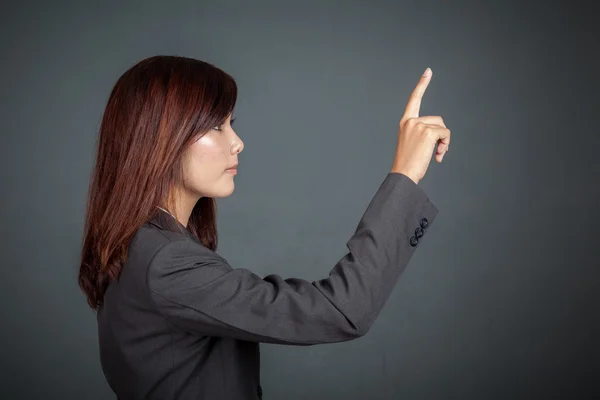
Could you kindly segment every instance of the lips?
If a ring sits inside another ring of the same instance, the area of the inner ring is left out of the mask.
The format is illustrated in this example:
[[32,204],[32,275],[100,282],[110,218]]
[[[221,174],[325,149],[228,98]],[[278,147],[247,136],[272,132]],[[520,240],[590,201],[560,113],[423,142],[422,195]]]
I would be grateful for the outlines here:
[[233,170],[237,169],[238,165],[239,164],[236,164],[231,167],[227,168],[227,170]]

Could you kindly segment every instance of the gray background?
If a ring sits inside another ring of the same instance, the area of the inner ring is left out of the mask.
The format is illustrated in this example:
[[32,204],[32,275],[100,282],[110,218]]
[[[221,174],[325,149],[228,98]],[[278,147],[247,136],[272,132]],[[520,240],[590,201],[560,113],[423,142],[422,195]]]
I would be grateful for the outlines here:
[[262,382],[266,399],[423,399],[580,398],[600,393],[595,379],[600,371],[599,331],[600,139],[598,132],[599,91],[598,32],[593,9],[564,1],[534,5],[516,2],[453,2],[441,1],[240,2],[223,1],[55,2],[4,2],[1,14],[1,63],[0,216],[1,252],[1,398],[114,399],[99,365],[95,319],[76,283],[86,197],[97,131],[108,94],[119,75],[140,59],[157,54],[185,55],[211,62],[233,75],[239,84],[236,130],[245,143],[233,196],[219,200],[220,253],[235,267],[246,267],[260,273],[320,280],[347,251],[345,244],[393,161],[398,123],[408,97],[427,65],[435,72],[423,102],[421,115],[442,115],[453,134],[451,150],[441,165],[433,160],[421,185],[441,212],[369,334],[357,341],[308,347],[262,346]]

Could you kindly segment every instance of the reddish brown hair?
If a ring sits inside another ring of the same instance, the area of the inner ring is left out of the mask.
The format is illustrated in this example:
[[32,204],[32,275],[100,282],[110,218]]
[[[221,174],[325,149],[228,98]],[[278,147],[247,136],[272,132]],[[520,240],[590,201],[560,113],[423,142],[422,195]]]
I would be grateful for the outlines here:
[[[111,280],[117,280],[127,256],[128,245],[136,232],[162,206],[172,210],[174,186],[182,184],[182,156],[187,147],[214,126],[222,124],[233,111],[237,98],[237,85],[233,77],[207,62],[179,56],[154,56],[136,63],[118,79],[109,97],[101,123],[97,146],[96,162],[91,175],[78,282],[86,296],[90,307],[96,310],[102,303],[106,287]],[[187,226],[202,244],[214,251],[217,247],[216,202],[214,198],[202,197],[194,207]]]

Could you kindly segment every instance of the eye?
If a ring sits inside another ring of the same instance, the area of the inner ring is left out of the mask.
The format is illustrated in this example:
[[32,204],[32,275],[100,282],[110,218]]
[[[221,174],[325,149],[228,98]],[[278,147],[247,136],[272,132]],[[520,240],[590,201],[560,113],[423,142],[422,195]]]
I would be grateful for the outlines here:
[[[221,127],[223,124],[216,126],[212,129],[218,130],[216,131],[220,131],[222,130]],[[235,117],[233,118],[232,118],[230,123],[231,125],[232,127],[236,119]]]

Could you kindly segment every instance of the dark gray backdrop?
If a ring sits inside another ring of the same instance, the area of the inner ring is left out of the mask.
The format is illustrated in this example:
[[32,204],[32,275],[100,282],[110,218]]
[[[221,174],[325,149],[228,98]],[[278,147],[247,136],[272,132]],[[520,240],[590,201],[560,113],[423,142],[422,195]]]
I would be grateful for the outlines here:
[[312,280],[322,278],[347,250],[345,244],[377,188],[391,168],[399,120],[408,97],[427,65],[435,73],[423,102],[422,115],[442,115],[453,133],[451,149],[442,166],[433,160],[421,185],[441,211],[368,336],[352,342],[308,347],[262,346],[264,399],[412,399],[573,398],[600,392],[593,382],[600,369],[599,331],[600,143],[598,128],[598,35],[591,7],[564,2],[451,2],[443,1],[241,2],[223,1],[47,2],[3,4],[0,20],[2,132],[0,142],[1,321],[1,398],[114,399],[99,365],[95,317],[75,283],[87,190],[98,126],[109,91],[120,74],[140,59],[157,54],[185,55],[211,62],[233,75],[239,83],[236,129],[245,143],[233,196],[219,201],[220,252],[236,267]]

